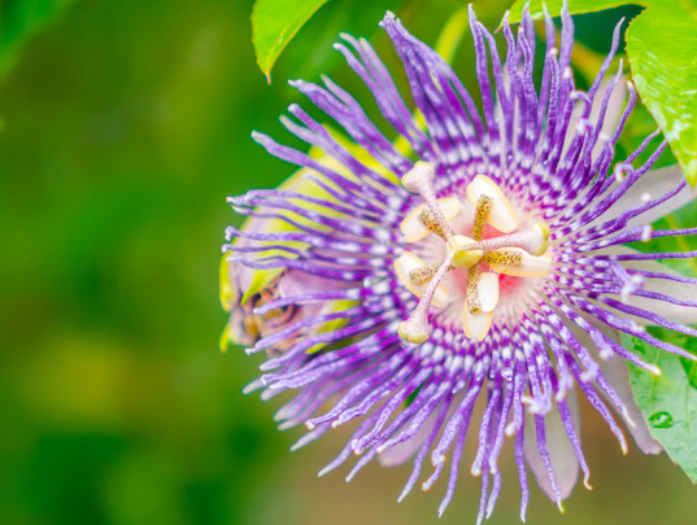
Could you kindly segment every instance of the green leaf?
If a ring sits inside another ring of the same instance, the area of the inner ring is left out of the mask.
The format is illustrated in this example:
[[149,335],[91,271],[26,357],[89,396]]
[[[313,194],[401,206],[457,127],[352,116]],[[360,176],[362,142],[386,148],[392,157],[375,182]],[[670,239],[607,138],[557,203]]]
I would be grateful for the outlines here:
[[35,34],[53,21],[75,1],[73,0],[6,0],[2,3],[0,21],[0,77],[5,75],[9,71],[16,61],[22,48]]
[[271,83],[271,70],[282,51],[298,32],[301,28],[328,0],[256,0],[252,14],[253,43],[259,67],[266,77],[268,82]]
[[[622,344],[647,362],[657,365],[662,371],[662,375],[657,376],[630,364],[630,379],[636,402],[648,423],[654,438],[658,440],[673,461],[682,468],[693,483],[697,483],[697,408],[697,389],[695,385],[697,378],[697,362],[682,360],[678,356],[659,350],[639,339],[622,333]],[[662,329],[650,328],[652,334],[664,340],[683,347],[685,337]]]
[[693,187],[697,184],[697,60],[697,21],[696,14],[668,4],[660,6],[656,4],[632,22],[626,34],[628,55],[633,79],[642,100],[661,127],[687,179]]
[[[653,437],[657,439],[676,463],[681,466],[693,481],[697,481],[697,439],[689,436],[697,436],[697,362],[676,356],[659,350],[627,334],[621,334],[623,346],[651,363],[655,363],[662,371],[662,375],[657,377],[630,365],[631,384],[635,400],[647,419]],[[633,243],[631,247],[646,253],[669,252],[681,252],[697,250],[697,236],[656,237],[647,243]],[[654,230],[677,229],[694,227],[697,214],[697,199],[682,209],[654,223]],[[657,328],[649,328],[653,335],[697,355],[697,338]],[[691,277],[697,277],[697,259],[676,260],[670,259],[661,262],[682,274]],[[670,427],[665,425],[667,414],[672,422]]]
[[[627,1],[625,0],[569,0],[569,10],[571,14],[579,14],[599,11],[625,5],[636,5],[647,6],[650,0]],[[548,10],[552,16],[558,16],[561,11],[563,4],[563,0],[530,0],[530,13],[533,19],[538,20],[544,18],[544,9],[543,5],[546,5]],[[529,2],[526,0],[517,0],[510,9],[510,16],[509,21],[512,23],[518,23],[522,19],[522,15],[525,5]]]

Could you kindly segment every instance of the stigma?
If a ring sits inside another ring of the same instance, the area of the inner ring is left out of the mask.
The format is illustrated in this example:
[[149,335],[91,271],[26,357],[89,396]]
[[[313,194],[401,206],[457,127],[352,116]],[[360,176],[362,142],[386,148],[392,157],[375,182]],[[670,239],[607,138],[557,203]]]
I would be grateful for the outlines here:
[[466,185],[464,194],[438,198],[434,187],[435,171],[431,164],[419,161],[402,178],[402,183],[407,190],[420,196],[424,202],[411,210],[405,217],[400,226],[405,242],[411,246],[394,261],[394,269],[400,283],[420,300],[407,319],[400,324],[398,332],[402,339],[413,344],[421,344],[429,338],[431,328],[428,317],[431,307],[440,308],[448,319],[457,314],[464,334],[471,340],[482,341],[490,331],[495,316],[506,293],[500,287],[501,276],[524,278],[541,278],[549,273],[551,265],[549,250],[550,229],[546,223],[525,221],[509,201],[502,189],[487,175],[477,175]]

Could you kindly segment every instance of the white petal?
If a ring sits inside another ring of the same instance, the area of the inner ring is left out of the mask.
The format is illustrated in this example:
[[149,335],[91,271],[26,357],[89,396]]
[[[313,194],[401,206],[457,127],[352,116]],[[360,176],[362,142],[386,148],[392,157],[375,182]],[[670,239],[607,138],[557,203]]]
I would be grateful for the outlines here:
[[[630,295],[628,299],[628,305],[643,309],[661,316],[672,322],[682,324],[697,324],[697,308],[678,305],[659,300]],[[697,301],[697,285],[664,279],[652,279],[645,279],[645,290],[660,293],[685,301]],[[661,273],[678,276],[679,273],[667,266],[652,260],[641,260],[639,261],[620,261],[621,265],[625,268]],[[605,249],[602,253],[617,254],[640,253],[626,246],[618,246]],[[644,324],[651,325],[648,320],[638,319]]]
[[[628,189],[626,193],[592,224],[602,223],[615,218],[629,210],[642,204],[647,196],[652,200],[663,196],[675,189],[685,179],[678,165],[660,168],[648,172],[644,175]],[[693,194],[688,185],[672,198],[628,222],[629,226],[649,224],[683,207],[693,199]]]
[[436,421],[439,410],[436,410],[425,420],[416,434],[409,439],[385,450],[378,455],[378,460],[381,465],[387,467],[394,467],[402,465],[412,457],[426,440],[431,432]]
[[620,357],[616,357],[609,361],[598,360],[601,370],[620,398],[627,407],[630,416],[636,424],[634,428],[628,427],[634,438],[639,449],[646,454],[659,454],[662,450],[660,444],[652,438],[646,422],[643,415],[640,410],[635,404],[629,381],[629,375],[626,363]]
[[[546,442],[551,461],[553,474],[563,500],[569,497],[577,481],[580,468],[576,455],[567,435],[560,416],[558,410],[554,409],[545,418]],[[527,461],[536,478],[538,484],[552,501],[556,501],[555,495],[552,490],[549,476],[539,451],[536,435],[534,418],[526,411],[524,450]],[[580,421],[575,391],[571,389],[566,398],[577,435],[580,440]]]
[[[660,444],[652,438],[642,413],[636,405],[630,385],[627,366],[623,359],[616,356],[609,361],[598,358],[596,360],[602,372],[627,408],[629,415],[635,424],[634,428],[626,424],[628,429],[633,436],[639,449],[646,454],[658,454],[662,450]],[[597,354],[597,347],[589,335],[578,327],[572,326],[572,330],[580,343],[593,354]],[[597,321],[589,319],[592,324],[605,335],[615,342],[620,343],[618,331]],[[615,406],[610,402],[611,406]]]
[[482,341],[486,336],[490,330],[493,317],[493,311],[487,312],[471,313],[466,304],[463,309],[462,322],[463,330],[465,334],[469,339],[477,341]]
[[[614,133],[619,119],[624,109],[627,93],[626,79],[623,76],[617,83],[610,97],[601,129],[601,133],[610,136]],[[598,118],[601,108],[605,92],[612,80],[613,79],[608,77],[601,83],[598,91],[594,99],[589,118],[589,122],[594,125]],[[567,149],[575,134],[580,117],[585,105],[579,102],[574,108],[565,139]],[[596,158],[602,150],[603,144],[601,140],[598,140],[593,149],[593,158]]]
[[480,301],[482,311],[487,312],[492,312],[495,308],[499,299],[499,275],[494,272],[485,272],[480,275],[477,285],[478,294]]

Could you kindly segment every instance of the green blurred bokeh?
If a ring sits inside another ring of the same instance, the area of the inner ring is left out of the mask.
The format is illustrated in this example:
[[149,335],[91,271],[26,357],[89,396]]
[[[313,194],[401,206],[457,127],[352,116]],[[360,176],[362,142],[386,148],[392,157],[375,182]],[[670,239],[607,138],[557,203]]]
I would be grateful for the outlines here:
[[[338,452],[348,434],[340,430],[305,450],[292,454],[287,449],[301,431],[277,432],[271,418],[277,402],[263,404],[256,396],[244,397],[240,388],[255,377],[259,361],[235,348],[223,355],[217,349],[225,317],[217,302],[219,249],[225,224],[236,222],[224,199],[254,187],[274,187],[292,168],[269,157],[249,139],[251,129],[263,129],[288,142],[276,118],[296,96],[283,80],[300,76],[314,81],[321,69],[364,96],[365,92],[329,46],[341,29],[374,37],[375,45],[397,62],[375,24],[386,7],[397,9],[417,35],[432,43],[445,19],[461,4],[455,0],[367,2],[332,0],[300,34],[275,69],[271,87],[256,67],[251,44],[250,2],[214,0],[128,1],[76,0],[42,29],[34,31],[4,70],[0,93],[0,225],[2,253],[0,267],[0,525],[356,524],[434,524],[443,481],[428,495],[416,493],[399,506],[395,501],[410,470],[369,467],[347,486],[340,471],[318,480],[315,473]],[[578,487],[564,517],[534,488],[528,522],[539,524],[696,523],[695,489],[665,456],[648,459],[634,449],[624,459],[605,425],[586,409],[583,439],[594,474],[592,494]],[[479,481],[469,478],[466,461],[457,494],[441,523],[474,523],[479,497]],[[504,462],[504,491],[492,523],[516,523],[519,495],[509,451]],[[492,28],[509,2],[495,0],[476,4],[480,18]],[[456,66],[471,84],[471,49],[467,37]],[[22,1],[3,2],[4,13]]]

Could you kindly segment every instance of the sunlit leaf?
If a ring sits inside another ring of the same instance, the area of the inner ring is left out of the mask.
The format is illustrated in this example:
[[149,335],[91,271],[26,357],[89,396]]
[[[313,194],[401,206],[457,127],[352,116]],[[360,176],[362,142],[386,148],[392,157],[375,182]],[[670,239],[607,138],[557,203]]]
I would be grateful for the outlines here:
[[253,43],[257,59],[257,63],[269,82],[271,82],[271,69],[285,47],[317,10],[329,0],[256,0],[252,14]]
[[[630,377],[635,399],[647,422],[654,438],[658,440],[674,462],[679,465],[693,482],[697,483],[697,395],[697,390],[694,386],[697,375],[697,363],[688,361],[689,367],[684,366],[679,357],[660,350],[633,336],[622,334],[622,343],[645,361],[657,365],[663,373],[657,376],[630,364]],[[678,346],[685,346],[684,336],[661,329],[651,329],[653,334]]]
[[[617,0],[569,0],[569,10],[571,14],[579,14],[591,12],[595,12],[624,5],[636,5],[647,6],[651,0],[639,0],[635,1]],[[533,19],[538,20],[544,18],[544,4],[552,16],[558,16],[562,8],[563,0],[529,0],[530,12]],[[524,8],[528,0],[517,0],[512,6],[510,10],[510,23],[516,23],[520,22]]]
[[[332,314],[348,310],[358,305],[358,301],[342,299],[344,300],[340,300],[328,301],[322,308],[318,315],[323,315]],[[314,334],[331,333],[345,327],[348,323],[348,318],[340,318],[328,321],[319,326],[316,330],[313,331]],[[315,353],[327,347],[328,343],[318,343],[305,352],[309,354]]]
[[697,185],[697,60],[697,20],[692,13],[667,5],[655,5],[634,20],[627,31],[627,51],[631,67],[632,77],[642,100],[661,127],[685,175],[692,186]]

